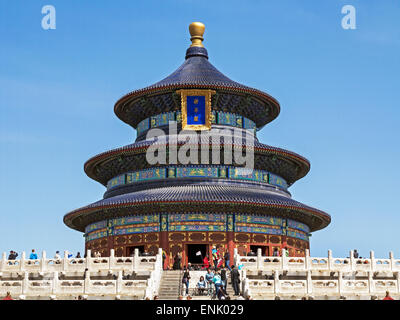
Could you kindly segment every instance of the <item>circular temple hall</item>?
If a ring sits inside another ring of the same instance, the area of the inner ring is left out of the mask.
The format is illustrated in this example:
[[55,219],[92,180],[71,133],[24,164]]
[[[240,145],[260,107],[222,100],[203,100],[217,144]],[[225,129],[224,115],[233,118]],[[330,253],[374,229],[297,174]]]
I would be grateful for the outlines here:
[[[293,152],[261,143],[257,138],[257,132],[280,115],[280,106],[278,101],[268,94],[233,81],[216,69],[209,61],[208,53],[203,44],[204,25],[195,21],[189,27],[192,44],[186,51],[185,61],[179,68],[166,78],[148,87],[130,92],[115,102],[114,111],[118,118],[134,128],[137,133],[135,143],[96,155],[85,163],[84,168],[86,174],[106,187],[103,199],[64,215],[64,222],[68,227],[84,233],[86,250],[98,251],[103,256],[108,256],[113,248],[116,256],[130,256],[136,248],[141,252],[156,253],[160,247],[167,253],[166,264],[171,267],[176,253],[181,252],[184,263],[198,264],[207,253],[210,258],[213,245],[224,251],[228,250],[232,258],[235,247],[241,256],[261,248],[263,255],[271,256],[275,248],[287,248],[290,256],[303,256],[309,247],[309,238],[312,232],[325,228],[331,221],[329,214],[294,200],[288,188],[308,173],[311,165],[307,159]],[[177,137],[184,131],[189,140],[195,135],[200,136],[195,145],[201,152],[190,154],[196,161],[183,161],[175,154],[188,151],[188,145]],[[253,169],[248,169],[236,157],[227,162],[227,150],[253,153]],[[153,154],[161,158],[166,155],[168,160],[154,163],[147,158],[151,148],[158,150]],[[153,132],[165,132],[163,138],[154,137]],[[213,161],[216,153],[221,161]],[[223,132],[222,139],[218,132]]]

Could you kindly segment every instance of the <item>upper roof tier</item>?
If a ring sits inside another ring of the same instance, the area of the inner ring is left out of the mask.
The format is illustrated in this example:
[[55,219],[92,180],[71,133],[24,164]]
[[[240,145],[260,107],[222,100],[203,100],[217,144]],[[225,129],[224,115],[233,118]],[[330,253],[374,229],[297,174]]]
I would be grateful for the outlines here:
[[180,89],[211,89],[217,92],[212,98],[212,110],[236,113],[253,120],[259,129],[279,116],[280,108],[278,101],[266,93],[241,84],[230,79],[215,68],[208,60],[208,53],[202,44],[204,28],[203,24],[194,22],[189,27],[191,35],[192,45],[187,49],[184,63],[175,71],[163,80],[144,88],[130,92],[117,101],[114,108],[116,115],[122,120],[135,128],[139,122],[151,116],[170,111],[180,110],[181,106],[180,96],[174,92]]

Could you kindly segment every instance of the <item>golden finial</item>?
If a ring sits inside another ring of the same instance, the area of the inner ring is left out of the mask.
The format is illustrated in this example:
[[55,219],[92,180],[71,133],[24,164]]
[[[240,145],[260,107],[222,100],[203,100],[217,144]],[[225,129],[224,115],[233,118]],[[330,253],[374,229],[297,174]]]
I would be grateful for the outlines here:
[[192,43],[190,47],[204,47],[203,43],[201,42],[204,40],[203,35],[205,30],[205,26],[203,23],[199,22],[194,22],[189,25],[189,31],[191,35],[191,39]]

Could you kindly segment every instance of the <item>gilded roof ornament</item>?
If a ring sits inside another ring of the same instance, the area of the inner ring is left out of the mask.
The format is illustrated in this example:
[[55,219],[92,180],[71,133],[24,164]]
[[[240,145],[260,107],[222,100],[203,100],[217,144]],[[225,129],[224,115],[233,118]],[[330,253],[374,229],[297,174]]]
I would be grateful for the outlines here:
[[204,40],[203,35],[205,30],[205,26],[203,23],[199,22],[194,22],[189,25],[189,30],[191,37],[191,39],[192,43],[190,47],[204,47],[203,43],[201,42]]

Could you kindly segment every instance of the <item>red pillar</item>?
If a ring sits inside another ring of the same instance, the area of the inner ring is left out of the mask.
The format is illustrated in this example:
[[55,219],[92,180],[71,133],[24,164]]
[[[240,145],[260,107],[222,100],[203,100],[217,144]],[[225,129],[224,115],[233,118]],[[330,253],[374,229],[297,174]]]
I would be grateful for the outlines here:
[[163,267],[170,266],[170,262],[168,240],[168,232],[166,231],[162,231],[160,232],[159,233],[159,247],[161,248],[165,251],[166,255],[165,264]]
[[229,231],[228,233],[227,231],[227,248],[230,255],[230,265],[232,265],[234,260],[234,250],[235,246],[234,239],[234,233],[233,231]]

